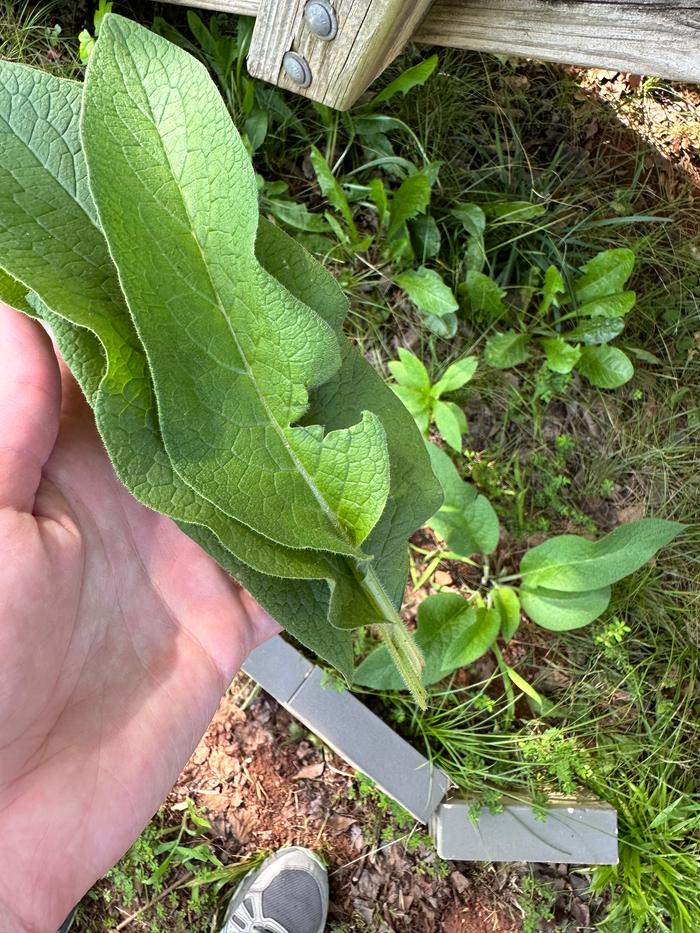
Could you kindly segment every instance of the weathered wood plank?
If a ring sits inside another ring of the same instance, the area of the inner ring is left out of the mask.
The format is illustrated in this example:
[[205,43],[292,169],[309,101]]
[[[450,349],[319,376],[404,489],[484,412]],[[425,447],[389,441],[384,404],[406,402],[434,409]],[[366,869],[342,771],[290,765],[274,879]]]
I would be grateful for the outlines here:
[[167,2],[188,7],[194,7],[216,11],[255,16],[257,15],[259,6],[259,0],[167,0]]
[[564,63],[620,70],[693,82],[700,82],[700,0],[687,0],[677,3],[660,0],[523,0],[436,0],[414,35],[416,41],[453,47],[522,56]]
[[[336,106],[348,107],[399,51],[416,24],[412,38],[419,42],[646,74],[700,83],[700,0],[672,2],[665,0],[444,0],[409,2],[398,0],[335,0],[340,26],[338,36],[329,44],[310,36],[302,25],[303,0],[198,0],[170,0],[175,3],[259,16],[263,5],[272,8],[258,32],[262,60],[259,77]],[[304,91],[280,75],[281,53],[291,48],[309,57],[313,78],[311,86]],[[388,22],[378,23],[374,12],[368,18],[367,11],[375,7]],[[319,80],[326,86],[319,97]],[[261,46],[270,42],[269,51]]]
[[[333,5],[338,22],[337,36],[329,42],[315,37],[306,26],[303,19],[305,0],[261,0],[248,58],[248,70],[255,76],[339,109],[347,109],[405,46],[430,5],[431,0],[413,0],[409,4],[403,0],[334,0]],[[291,50],[303,56],[308,63],[312,77],[309,87],[302,88],[283,73],[282,66],[283,55]]]

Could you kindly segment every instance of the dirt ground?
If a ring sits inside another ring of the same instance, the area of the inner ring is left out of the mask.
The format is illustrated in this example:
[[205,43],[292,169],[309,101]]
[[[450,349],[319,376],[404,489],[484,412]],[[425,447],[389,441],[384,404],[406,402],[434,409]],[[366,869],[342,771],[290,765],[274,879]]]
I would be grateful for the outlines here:
[[[523,929],[523,909],[517,902],[526,867],[441,862],[419,825],[401,828],[380,803],[357,795],[355,775],[344,761],[317,742],[283,708],[262,692],[244,711],[236,704],[236,692],[229,690],[205,736],[182,773],[166,804],[176,820],[183,801],[189,796],[212,825],[212,843],[227,859],[295,843],[320,850],[329,863],[331,894],[330,929],[392,933],[520,933]],[[556,891],[552,923],[538,929],[590,931],[593,906],[582,893],[587,878],[569,875],[567,866],[538,866],[534,869],[541,883]]]
[[[586,96],[613,109],[622,126],[632,130],[635,136],[653,148],[666,163],[663,181],[666,195],[670,198],[675,196],[685,176],[700,190],[700,87],[692,85],[671,84],[644,76],[598,69],[570,69],[581,86],[581,95]],[[593,118],[588,128],[589,138],[595,137],[599,128]]]

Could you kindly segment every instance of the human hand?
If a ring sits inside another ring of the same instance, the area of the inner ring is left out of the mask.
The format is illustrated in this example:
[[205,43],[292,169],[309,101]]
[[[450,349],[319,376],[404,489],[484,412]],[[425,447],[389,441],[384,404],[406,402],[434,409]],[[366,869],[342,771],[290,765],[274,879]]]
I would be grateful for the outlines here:
[[0,760],[0,933],[53,933],[90,885],[120,858],[162,802],[211,719],[220,698],[249,651],[279,628],[222,570],[169,519],[140,506],[117,480],[94,426],[91,410],[39,324],[0,304]]

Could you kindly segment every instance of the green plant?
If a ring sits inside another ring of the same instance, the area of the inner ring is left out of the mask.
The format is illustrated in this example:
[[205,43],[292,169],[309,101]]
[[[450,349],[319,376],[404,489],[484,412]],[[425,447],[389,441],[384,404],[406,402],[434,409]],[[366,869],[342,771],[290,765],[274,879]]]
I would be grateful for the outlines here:
[[75,55],[74,39],[66,35],[63,25],[54,18],[60,13],[62,19],[69,12],[56,0],[48,0],[39,6],[28,0],[0,0],[0,59],[15,60],[34,65],[58,75],[70,78],[81,69]]
[[541,923],[550,921],[554,918],[553,907],[556,900],[556,893],[551,887],[535,878],[532,874],[526,874],[520,882],[521,894],[517,900],[523,915],[523,933],[538,933],[542,928]]
[[[545,366],[554,373],[567,376],[575,367],[593,386],[608,389],[617,388],[630,380],[634,372],[633,364],[623,350],[608,344],[623,331],[625,315],[633,308],[636,298],[635,292],[623,289],[634,268],[635,255],[630,249],[613,249],[601,252],[583,266],[569,291],[557,267],[551,266],[546,270],[532,330],[544,355]],[[522,364],[530,357],[532,342],[530,333],[512,330],[490,336],[485,346],[484,357],[488,364],[500,370]],[[489,311],[500,318],[505,310],[499,297],[490,298]],[[466,283],[471,307],[476,304],[474,283]],[[649,362],[649,354],[631,347],[630,352]],[[483,298],[477,309],[482,312],[486,303]],[[570,322],[575,323],[572,328],[561,327]],[[481,285],[482,293],[492,294]],[[499,286],[487,279],[497,291]]]
[[367,816],[365,831],[383,843],[401,842],[408,851],[423,850],[424,854],[418,871],[418,875],[434,878],[445,877],[449,872],[449,866],[437,856],[432,839],[424,829],[419,828],[414,817],[399,804],[378,789],[372,779],[358,772],[355,777],[355,782],[348,790],[348,799],[355,800],[364,805]]
[[467,430],[467,423],[463,410],[454,403],[442,399],[442,395],[458,390],[471,380],[476,370],[477,360],[472,356],[465,357],[451,364],[437,381],[433,384],[423,363],[409,350],[398,348],[399,361],[389,361],[388,367],[396,382],[391,387],[413,416],[421,432],[426,435],[433,422],[447,443],[457,451],[461,451],[461,437]]
[[[79,907],[78,920],[81,930],[108,929],[117,924],[112,918],[117,910],[131,921],[150,924],[149,929],[160,930],[163,923],[201,933],[208,931],[218,908],[222,890],[235,884],[250,871],[255,869],[266,856],[264,851],[244,859],[224,865],[215,853],[209,839],[211,824],[199,814],[191,799],[176,806],[183,812],[179,824],[170,824],[163,811],[157,815],[123,857],[85,898]],[[108,917],[100,917],[99,927],[93,926],[91,918],[96,904],[101,904]]]
[[[439,163],[430,164],[423,156],[419,166],[407,159],[395,157],[388,133],[401,133],[410,138],[420,153],[420,145],[407,123],[376,111],[399,94],[405,94],[428,79],[436,67],[437,57],[433,56],[401,74],[374,97],[354,111],[342,114],[316,102],[308,109],[305,121],[298,120],[286,104],[285,125],[294,127],[297,147],[301,141],[300,153],[308,148],[308,156],[321,196],[329,206],[322,212],[310,211],[306,205],[288,196],[289,185],[285,181],[260,178],[261,208],[284,226],[297,231],[296,237],[313,252],[323,256],[333,253],[350,259],[359,254],[378,254],[385,263],[423,261],[434,256],[439,248],[439,232],[434,220],[426,213],[439,169]],[[320,124],[326,146],[313,143],[313,124]],[[255,96],[263,99],[268,90],[266,85],[255,82]],[[368,224],[362,215],[369,209],[376,213],[376,222]],[[399,180],[398,188],[388,185],[389,178]],[[385,179],[376,173],[380,169],[386,173]],[[363,181],[371,169],[371,178]],[[280,109],[275,103],[273,113]]]
[[[294,635],[350,678],[352,667],[352,626],[377,622],[407,682],[420,698],[420,659],[398,614],[406,567],[405,537],[435,510],[440,498],[422,441],[409,414],[361,356],[338,334],[347,305],[333,278],[279,230],[258,220],[255,180],[247,154],[205,69],[180,49],[131,22],[111,14],[105,17],[87,69],[85,88],[4,62],[0,106],[10,126],[2,155],[3,210],[0,226],[0,263],[32,293],[19,306],[48,320],[89,401],[118,475],[142,502],[171,516],[261,601]],[[50,105],[42,109],[42,131],[56,143],[39,157],[25,146],[22,127],[38,93]],[[62,223],[49,229],[31,208],[13,198],[23,173],[36,198],[52,204]],[[182,91],[162,101],[162,72]],[[29,236],[38,248],[31,255],[21,245]]]
[[111,12],[114,3],[109,0],[100,0],[94,13],[93,18],[94,36],[88,29],[84,29],[78,34],[79,46],[79,58],[82,63],[86,64],[95,46],[96,40],[99,34],[102,21],[105,15]]
[[[685,527],[681,524],[657,519],[641,519],[621,526],[595,541],[575,535],[558,535],[526,551],[521,560],[518,574],[500,574],[490,580],[488,562],[484,563],[481,582],[490,588],[463,596],[455,592],[431,595],[418,606],[416,640],[426,662],[421,675],[425,686],[437,683],[459,668],[469,665],[491,649],[495,654],[507,694],[511,697],[513,685],[527,695],[540,710],[544,708],[542,696],[515,670],[505,662],[497,643],[499,636],[506,645],[519,628],[521,609],[540,627],[552,631],[570,631],[590,624],[608,608],[612,585],[637,570]],[[498,520],[488,500],[462,481],[449,457],[434,445],[428,444],[434,470],[443,487],[444,503],[436,515],[428,522],[447,542],[451,550],[438,549],[430,563],[426,578],[444,557],[471,562],[468,555],[479,551],[485,559],[498,543]],[[398,690],[402,687],[386,647],[380,646],[371,651],[355,672],[355,683],[381,690]]]

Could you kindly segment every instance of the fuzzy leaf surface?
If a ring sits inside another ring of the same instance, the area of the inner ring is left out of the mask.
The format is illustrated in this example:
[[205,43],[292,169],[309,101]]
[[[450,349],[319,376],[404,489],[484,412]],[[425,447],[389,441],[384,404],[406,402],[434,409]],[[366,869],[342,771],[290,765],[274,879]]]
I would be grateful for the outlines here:
[[0,266],[39,297],[35,310],[53,326],[60,348],[95,411],[97,425],[119,478],[143,504],[179,520],[206,523],[234,553],[242,554],[260,570],[278,575],[325,578],[329,569],[314,562],[311,553],[280,548],[245,525],[230,518],[192,490],[173,470],[162,442],[148,364],[124,301],[104,237],[98,228],[78,132],[80,85],[20,65],[0,64],[0,117],[4,123],[3,146],[0,152]]
[[389,476],[384,430],[371,412],[350,428],[325,434],[321,425],[297,425],[307,406],[307,388],[329,380],[340,364],[339,344],[331,328],[264,270],[255,257],[255,236],[258,220],[256,184],[248,156],[206,69],[184,52],[131,21],[108,14],[87,70],[81,129],[91,188],[124,292],[151,367],[163,438],[174,469],[188,484],[223,511],[276,542],[292,547],[309,547],[353,555],[379,519],[388,496]]
[[[96,413],[103,439],[120,478],[143,503],[181,521],[182,527],[228,570],[235,573],[273,615],[305,644],[348,675],[348,635],[328,626],[329,595],[342,589],[334,580],[337,570],[318,552],[284,549],[220,512],[199,496],[174,473],[162,444],[146,361],[123,302],[104,241],[94,222],[94,212],[87,187],[74,182],[86,176],[77,133],[79,85],[6,63],[0,66],[0,91],[10,88],[11,94],[0,94],[5,123],[4,148],[0,156],[0,263],[10,263],[25,285],[5,272],[0,278],[0,295],[11,304],[36,313],[51,324],[64,357],[73,370]],[[270,272],[307,300],[316,302],[330,328],[338,330],[348,306],[335,280],[297,244],[267,223],[261,223],[255,248]],[[404,538],[402,555],[396,542],[384,563],[396,589],[403,589],[407,558]],[[47,158],[29,149],[25,135],[48,136],[55,141]],[[21,305],[21,296],[31,285],[66,316],[55,313],[37,296],[34,310]],[[31,210],[17,211],[18,199],[4,195],[24,189],[32,190]],[[68,218],[54,230],[36,220],[49,210]],[[41,97],[50,101],[39,116],[34,106],[37,81]],[[69,252],[73,258],[63,275],[57,278],[55,270]],[[21,229],[34,248],[24,251],[15,230]],[[63,236],[76,230],[84,239],[68,244]],[[379,377],[375,377],[391,404],[398,404]],[[247,562],[262,567],[264,572],[245,566],[235,553],[243,554]],[[361,624],[371,620],[355,614],[350,623]],[[211,527],[226,541],[228,549],[221,546]],[[276,577],[303,577],[298,582]],[[338,575],[347,583],[347,569]],[[387,512],[396,515],[396,502]]]
[[527,551],[521,560],[520,569],[524,585],[529,589],[544,588],[573,593],[589,591],[607,586],[636,571],[683,530],[684,526],[676,522],[657,519],[643,519],[622,525],[594,542],[576,535],[562,535],[554,537]]
[[[477,610],[457,593],[439,593],[429,597],[420,604],[417,614],[417,625],[416,642],[426,661],[422,676],[423,684],[427,686],[437,682],[450,673],[455,667],[446,660],[456,640],[461,638],[466,630],[471,629],[476,619]],[[402,690],[404,686],[385,646],[379,646],[372,651],[356,670],[354,680],[357,684],[379,690]]]

